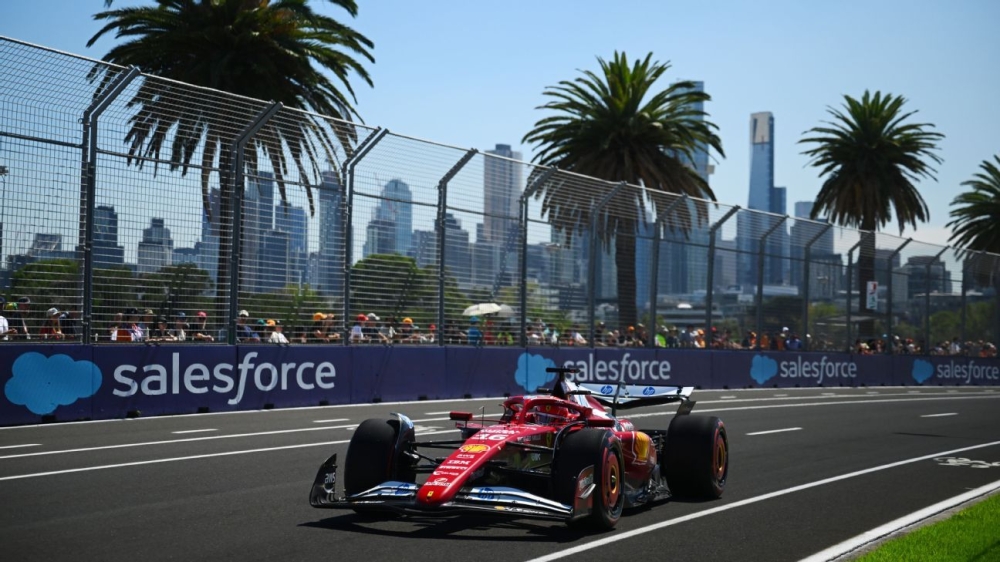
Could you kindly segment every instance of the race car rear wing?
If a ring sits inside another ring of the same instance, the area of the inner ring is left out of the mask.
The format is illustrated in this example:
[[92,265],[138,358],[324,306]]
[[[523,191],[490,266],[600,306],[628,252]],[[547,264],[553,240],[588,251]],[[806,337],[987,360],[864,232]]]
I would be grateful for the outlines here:
[[615,384],[575,383],[579,389],[578,393],[591,396],[602,404],[612,408],[612,416],[619,409],[628,409],[677,402],[681,402],[676,414],[681,415],[690,413],[694,406],[696,401],[689,399],[694,387],[661,386],[647,385],[628,385],[622,382]]

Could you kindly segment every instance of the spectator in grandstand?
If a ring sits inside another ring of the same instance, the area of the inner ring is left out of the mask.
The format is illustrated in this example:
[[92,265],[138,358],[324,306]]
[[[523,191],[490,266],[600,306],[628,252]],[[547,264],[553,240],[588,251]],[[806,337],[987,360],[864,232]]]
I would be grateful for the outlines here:
[[395,342],[402,343],[420,343],[421,339],[415,328],[413,320],[408,317],[402,319],[399,331],[395,335]]
[[[395,316],[389,316],[385,322],[381,322],[379,326],[379,338],[382,343],[388,344],[395,341],[398,330]],[[379,322],[378,316],[375,322]]]
[[183,342],[187,340],[187,331],[186,314],[183,312],[177,312],[175,316],[174,325],[170,332],[177,342]]
[[147,339],[151,330],[155,327],[156,315],[152,309],[145,309],[139,325],[139,326]]
[[[7,319],[0,312],[0,338],[5,340],[16,335],[16,328],[11,328]],[[4,309],[6,305],[6,300],[2,297],[0,297],[0,310]]]
[[695,347],[695,339],[696,333],[693,324],[688,324],[684,330],[680,333],[679,337],[680,347],[689,348]]
[[309,341],[313,343],[324,343],[328,342],[328,337],[325,331],[324,321],[326,315],[321,312],[315,312],[312,316],[312,323],[309,332]]
[[177,341],[175,336],[172,335],[168,325],[168,319],[164,316],[160,316],[156,318],[154,326],[148,334],[147,341],[152,342],[168,342]]
[[378,316],[373,313],[369,313],[364,319],[362,325],[362,332],[364,337],[363,341],[366,343],[376,343],[380,341],[378,330],[376,323],[379,319]]
[[483,342],[483,333],[479,328],[479,318],[473,315],[469,320],[470,325],[466,332],[467,343],[471,345],[478,346]]
[[800,351],[802,348],[802,342],[798,335],[793,333],[790,336],[786,342],[785,346],[787,350],[792,351]]
[[46,319],[42,327],[39,331],[39,335],[41,339],[65,339],[60,324],[60,312],[57,308],[53,307],[47,310],[46,315]]
[[363,343],[367,340],[364,331],[364,325],[367,321],[367,316],[363,314],[359,314],[356,318],[353,326],[352,326],[349,338],[351,343]]
[[249,314],[247,310],[240,310],[237,317],[236,338],[238,343],[260,343],[261,339],[259,335],[249,324]]
[[573,326],[571,333],[570,340],[570,345],[579,346],[583,346],[587,345],[587,340],[583,335],[579,324]]
[[334,313],[326,313],[323,320],[324,330],[330,342],[338,342],[342,340],[341,330],[335,323],[336,317]]
[[71,311],[65,311],[60,313],[60,323],[62,330],[65,339],[75,340],[82,337],[82,331],[80,327],[80,312],[75,310]]
[[435,343],[437,335],[436,324],[430,324],[427,333],[423,334],[421,339],[422,343]]
[[125,320],[125,315],[121,312],[119,312],[114,315],[109,328],[109,337],[112,342],[128,342],[132,341],[131,332],[128,325]]
[[31,301],[29,297],[21,297],[16,302],[15,309],[11,315],[10,321],[12,328],[16,329],[16,334],[22,339],[31,339],[30,314],[30,307]]
[[267,342],[282,345],[289,345],[289,341],[283,332],[283,327],[280,321],[281,320],[271,319],[266,320],[266,326],[271,330]]
[[196,341],[201,341],[214,342],[214,337],[209,332],[207,328],[207,313],[203,311],[196,312],[194,325],[191,329],[192,333],[192,339]]

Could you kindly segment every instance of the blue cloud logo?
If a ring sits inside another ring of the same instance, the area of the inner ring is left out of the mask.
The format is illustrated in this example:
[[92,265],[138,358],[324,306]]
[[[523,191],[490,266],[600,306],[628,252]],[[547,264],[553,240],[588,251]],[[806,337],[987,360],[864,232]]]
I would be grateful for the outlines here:
[[759,384],[764,384],[778,373],[778,362],[764,355],[757,355],[753,358],[750,372],[750,376]]
[[918,383],[921,384],[933,377],[934,371],[933,364],[924,360],[916,359],[913,363],[911,374],[912,378]]
[[12,365],[13,377],[5,384],[5,395],[11,403],[26,406],[33,414],[44,415],[52,413],[57,407],[71,404],[79,399],[94,396],[102,383],[102,373],[94,363],[85,360],[74,361],[70,356],[59,354],[48,357],[38,352],[29,352],[19,356]]
[[528,353],[522,353],[518,359],[518,365],[515,375],[515,381],[523,388],[529,392],[535,392],[538,388],[543,386],[555,379],[555,373],[546,372],[546,368],[556,367],[555,362],[540,355],[535,355]]

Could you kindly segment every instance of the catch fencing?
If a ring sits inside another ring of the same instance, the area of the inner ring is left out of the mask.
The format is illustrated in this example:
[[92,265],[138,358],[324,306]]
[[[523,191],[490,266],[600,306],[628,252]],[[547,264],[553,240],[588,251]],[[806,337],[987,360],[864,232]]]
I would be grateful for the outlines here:
[[[279,330],[290,343],[674,347],[993,355],[1000,330],[996,291],[999,256],[958,250],[885,234],[858,231],[797,217],[782,216],[595,179],[527,163],[506,144],[485,150],[458,148],[186,84],[0,37],[0,278],[12,339],[53,342],[173,341],[182,329],[186,341],[227,342],[270,339]],[[478,303],[497,303],[501,310],[475,318],[463,312]]]

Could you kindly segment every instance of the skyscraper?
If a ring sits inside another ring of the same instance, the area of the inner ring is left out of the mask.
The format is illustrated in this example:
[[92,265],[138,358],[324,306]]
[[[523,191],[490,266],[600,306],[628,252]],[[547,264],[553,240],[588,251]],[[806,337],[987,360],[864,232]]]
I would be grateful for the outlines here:
[[345,243],[342,216],[343,190],[336,171],[326,171],[321,174],[322,182],[318,188],[319,194],[319,250],[316,262],[318,289],[328,295],[343,295]]
[[[748,209],[775,214],[769,215],[742,212],[738,217],[738,239],[741,255],[739,271],[740,281],[746,291],[757,285],[757,257],[760,239],[779,219],[773,215],[785,215],[785,189],[774,187],[774,117],[769,111],[751,114],[751,161]],[[783,225],[769,235],[766,246],[763,284],[784,284],[788,281],[785,273],[788,269],[786,257],[787,239],[787,227]]]
[[113,206],[102,206],[95,207],[94,222],[93,249],[93,263],[95,268],[109,268],[124,265],[124,248],[118,245],[118,216]]
[[400,179],[393,179],[388,182],[383,189],[379,202],[375,210],[375,215],[366,228],[366,239],[363,249],[363,258],[375,254],[382,254],[393,253],[405,255],[411,246],[412,236],[412,194],[408,185]]
[[789,273],[790,284],[799,288],[800,294],[804,293],[803,264],[807,244],[813,243],[809,248],[811,282],[809,295],[825,297],[829,295],[829,291],[817,292],[815,285],[818,278],[824,281],[820,289],[834,286],[831,278],[840,276],[835,272],[830,272],[830,263],[839,264],[840,257],[834,254],[834,231],[826,226],[827,220],[810,221],[809,219],[814,203],[810,202],[795,202],[794,209],[796,220],[790,228],[790,251],[791,265]]
[[172,265],[173,242],[170,231],[165,225],[163,218],[152,218],[150,227],[143,230],[142,240],[138,244],[137,273],[141,274],[154,273],[166,266]]
[[275,230],[288,234],[289,252],[289,281],[295,283],[306,282],[305,275],[308,262],[307,250],[308,226],[306,211],[301,207],[290,205],[286,202],[282,202],[276,207],[274,216]]
[[522,191],[522,165],[511,160],[521,160],[521,153],[512,151],[511,145],[497,144],[495,149],[486,151],[486,155],[493,155],[501,158],[485,157],[484,162],[484,226],[483,231],[484,239],[479,242],[490,242],[506,248],[512,239],[516,242],[518,208],[519,199]]

